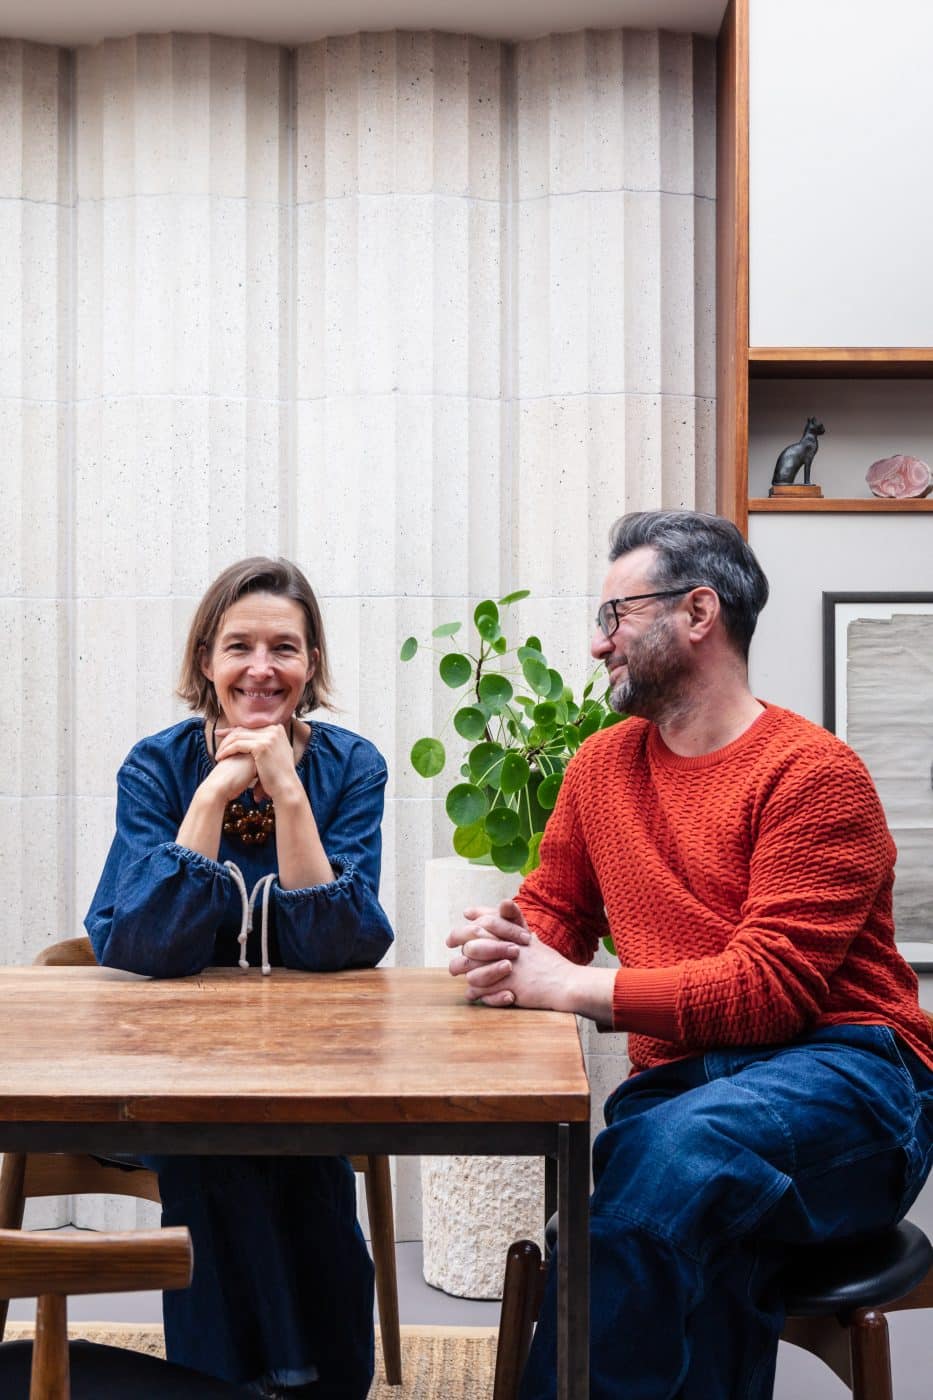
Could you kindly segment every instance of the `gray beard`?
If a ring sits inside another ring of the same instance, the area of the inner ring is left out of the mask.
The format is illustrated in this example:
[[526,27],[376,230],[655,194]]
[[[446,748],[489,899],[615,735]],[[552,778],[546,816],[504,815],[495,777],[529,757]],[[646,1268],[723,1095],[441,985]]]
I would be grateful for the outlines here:
[[638,716],[660,725],[682,716],[690,707],[686,688],[687,676],[683,667],[671,661],[670,652],[665,644],[670,635],[669,625],[663,615],[645,634],[636,648],[634,658],[630,654],[627,677],[611,689],[608,704],[618,713]]

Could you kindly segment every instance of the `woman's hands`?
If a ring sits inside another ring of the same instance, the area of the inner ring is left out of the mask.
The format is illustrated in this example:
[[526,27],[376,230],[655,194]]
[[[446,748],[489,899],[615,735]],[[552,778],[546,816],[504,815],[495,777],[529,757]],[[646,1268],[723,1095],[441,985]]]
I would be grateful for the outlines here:
[[[215,764],[197,789],[176,836],[178,843],[215,861],[218,856],[226,804],[251,788],[256,801],[269,797],[279,802],[276,819],[287,829],[293,812],[297,810],[299,823],[306,829],[310,826],[319,845],[307,797],[296,774],[292,744],[283,726],[277,724],[254,729],[239,727],[214,730]],[[324,865],[318,859],[314,863],[315,874],[324,873]],[[281,860],[281,839],[277,839]]]
[[221,774],[217,781],[226,789],[245,775],[245,780],[230,791],[227,800],[238,795],[247,787],[253,787],[253,795],[258,801],[269,796],[274,802],[294,793],[300,786],[296,773],[292,743],[282,724],[276,724],[254,729],[241,727],[215,731],[215,773]]

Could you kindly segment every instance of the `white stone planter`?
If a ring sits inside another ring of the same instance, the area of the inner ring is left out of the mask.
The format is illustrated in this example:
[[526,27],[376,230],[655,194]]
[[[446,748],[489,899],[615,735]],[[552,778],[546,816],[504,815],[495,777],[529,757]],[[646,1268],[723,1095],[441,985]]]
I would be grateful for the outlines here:
[[[517,1238],[542,1239],[544,1203],[544,1162],[535,1157],[458,1157],[422,1158],[423,1274],[428,1283],[456,1297],[492,1299],[501,1297],[506,1251]],[[424,965],[446,966],[452,953],[444,941],[451,927],[461,921],[463,908],[473,905],[494,905],[516,893],[521,877],[500,872],[493,867],[475,866],[456,856],[426,862]]]

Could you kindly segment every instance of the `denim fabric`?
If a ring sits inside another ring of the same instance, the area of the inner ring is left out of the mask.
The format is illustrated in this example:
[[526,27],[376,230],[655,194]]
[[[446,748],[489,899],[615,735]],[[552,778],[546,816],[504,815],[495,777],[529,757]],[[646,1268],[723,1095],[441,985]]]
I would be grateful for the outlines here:
[[[241,897],[223,862],[231,859],[241,868],[248,889],[277,867],[274,837],[266,845],[247,847],[224,835],[216,862],[175,843],[175,836],[198,786],[211,770],[201,719],[190,719],[137,743],[117,774],[116,833],[85,924],[99,963],[155,977],[192,975],[209,965],[235,965],[239,956]],[[377,964],[394,938],[378,899],[385,764],[372,743],[344,729],[315,721],[297,772],[309,796],[324,849],[338,877],[333,883],[291,891],[272,886],[270,962],[317,972]],[[258,917],[247,948],[251,965],[259,963]],[[251,806],[250,794],[239,799]]]
[[374,1361],[374,1270],[356,1218],[355,1176],[346,1158],[187,1157],[146,1157],[145,1164],[159,1173],[163,1225],[187,1225],[192,1237],[194,1268],[191,1287],[164,1293],[163,1306],[167,1359],[237,1384],[261,1379],[290,1388],[315,1379],[315,1400],[364,1400],[372,1380]]
[[[344,1158],[145,1158],[158,1172],[165,1224],[187,1225],[193,1237],[195,1265],[192,1287],[164,1295],[164,1313],[168,1359],[237,1383],[260,1379],[296,1386],[315,1377],[318,1400],[363,1400],[373,1369],[373,1269],[356,1219],[354,1174]],[[86,923],[98,962],[159,978],[194,974],[209,965],[234,965],[239,955],[241,896],[223,862],[232,859],[241,868],[248,889],[277,866],[275,844],[247,847],[224,835],[216,862],[176,844],[175,836],[198,786],[211,770],[201,719],[190,719],[136,744],[118,773],[116,832]],[[297,771],[309,797],[325,851],[338,878],[331,884],[292,891],[272,885],[269,951],[272,964],[319,971],[376,964],[392,942],[392,931],[378,901],[385,763],[371,743],[337,726],[315,722]],[[246,948],[251,965],[260,963],[258,926]]]
[[[594,1143],[594,1192],[591,1202],[591,1396],[596,1400],[764,1400],[772,1394],[777,1342],[785,1318],[777,1281],[786,1245],[820,1242],[887,1227],[901,1219],[913,1201],[933,1161],[933,1074],[883,1026],[844,1026],[822,1029],[788,1044],[715,1052],[643,1072],[621,1085],[605,1104],[607,1126]],[[522,1386],[522,1400],[555,1396],[556,1272],[552,1267],[542,1312]]]

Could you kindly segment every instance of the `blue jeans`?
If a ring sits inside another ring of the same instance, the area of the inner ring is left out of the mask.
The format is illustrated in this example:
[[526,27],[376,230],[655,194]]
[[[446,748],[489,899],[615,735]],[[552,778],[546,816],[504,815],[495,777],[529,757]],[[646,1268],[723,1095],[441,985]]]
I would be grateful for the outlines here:
[[[821,1242],[891,1226],[906,1214],[933,1163],[933,1074],[884,1026],[840,1026],[817,1031],[789,1044],[718,1051],[641,1073],[621,1085],[605,1104],[606,1123],[594,1146],[594,1193],[591,1200],[591,1400],[765,1400],[772,1395],[777,1344],[785,1316],[778,1281],[785,1246]],[[521,1390],[522,1400],[555,1397],[556,1271],[553,1267]]]

